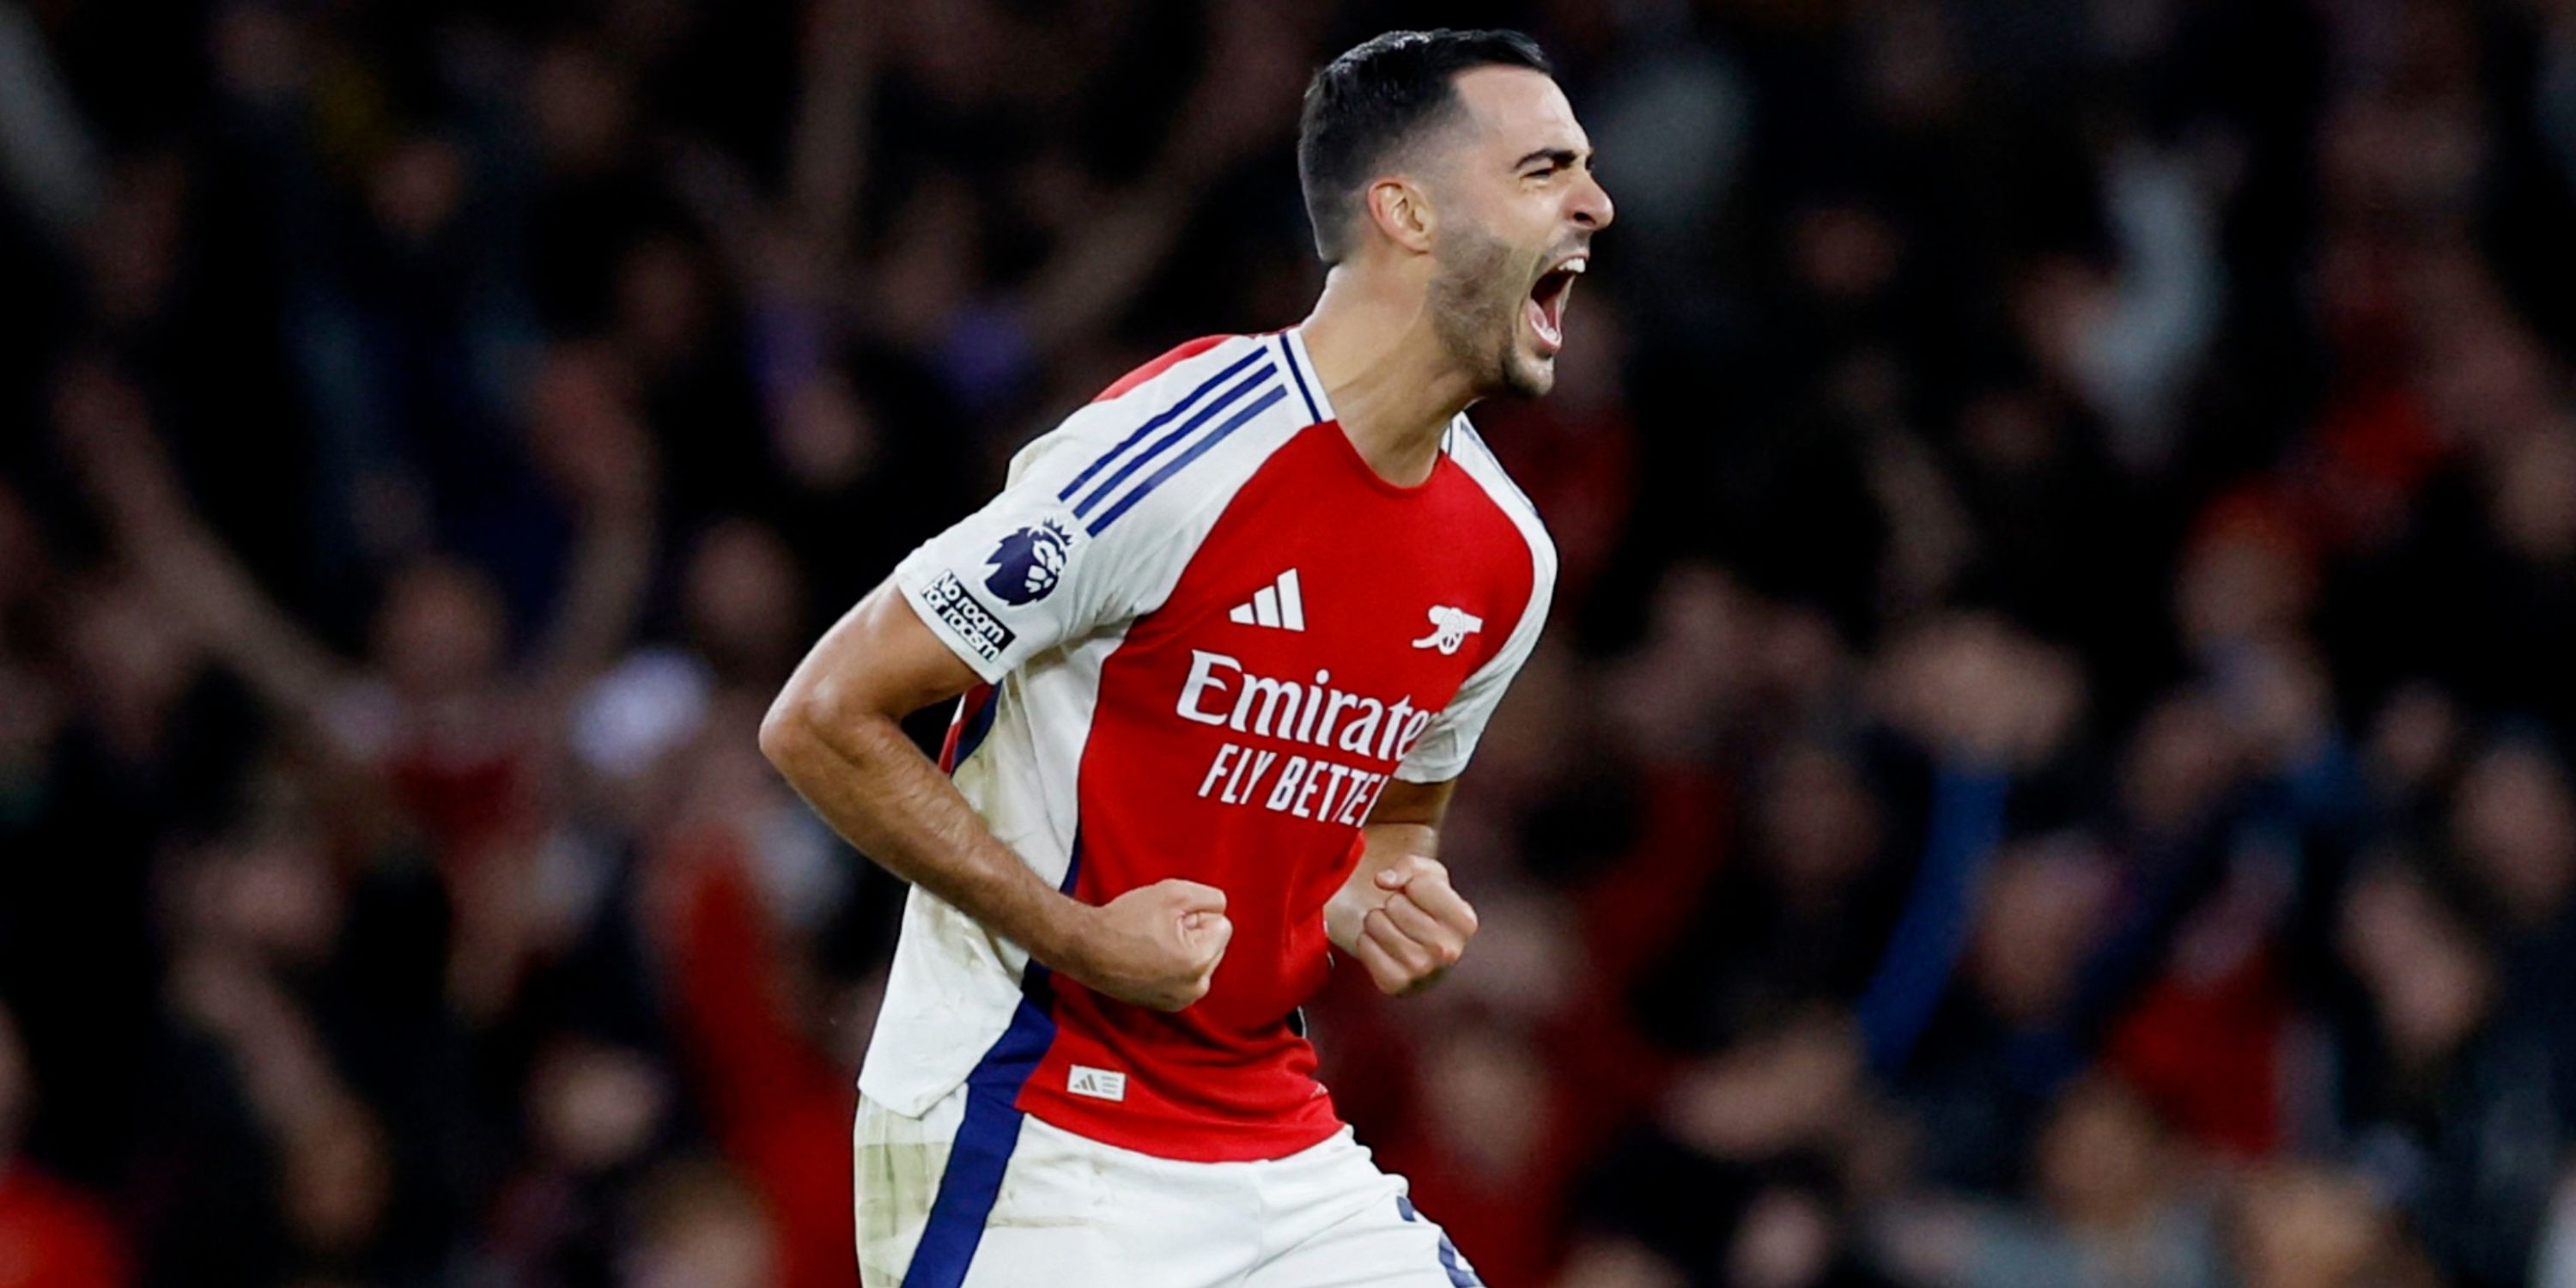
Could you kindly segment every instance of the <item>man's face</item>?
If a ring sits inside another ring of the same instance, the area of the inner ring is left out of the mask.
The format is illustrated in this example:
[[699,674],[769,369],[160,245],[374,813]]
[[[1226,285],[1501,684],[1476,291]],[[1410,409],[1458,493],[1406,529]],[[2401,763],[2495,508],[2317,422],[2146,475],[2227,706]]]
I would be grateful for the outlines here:
[[1435,271],[1430,290],[1436,325],[1451,351],[1483,391],[1536,397],[1550,391],[1573,283],[1587,265],[1590,238],[1613,218],[1613,205],[1591,171],[1591,146],[1558,85],[1548,75],[1517,67],[1482,67],[1458,76],[1459,118],[1433,144],[1432,189],[1439,217],[1433,241]]

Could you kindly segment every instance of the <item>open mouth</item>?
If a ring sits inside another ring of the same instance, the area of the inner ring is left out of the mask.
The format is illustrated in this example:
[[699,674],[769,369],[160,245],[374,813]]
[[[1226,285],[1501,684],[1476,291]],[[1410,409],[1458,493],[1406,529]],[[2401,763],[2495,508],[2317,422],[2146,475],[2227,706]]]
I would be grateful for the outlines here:
[[1535,334],[1545,352],[1551,355],[1562,348],[1564,312],[1576,278],[1584,272],[1588,262],[1588,256],[1577,254],[1562,261],[1538,278],[1531,290],[1525,309]]

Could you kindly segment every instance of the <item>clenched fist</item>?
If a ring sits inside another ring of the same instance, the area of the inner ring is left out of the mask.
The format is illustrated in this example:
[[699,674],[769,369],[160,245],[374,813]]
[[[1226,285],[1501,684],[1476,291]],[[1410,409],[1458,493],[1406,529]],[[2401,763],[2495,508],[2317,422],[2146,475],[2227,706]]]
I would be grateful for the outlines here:
[[1191,881],[1168,879],[1124,893],[1093,911],[1074,959],[1066,963],[1066,972],[1093,990],[1130,1003],[1167,1011],[1182,1010],[1205,995],[1233,932],[1223,891]]
[[1478,921],[1472,906],[1451,886],[1446,866],[1427,856],[1406,853],[1366,880],[1356,874],[1327,908],[1327,935],[1368,970],[1374,983],[1385,993],[1401,996],[1430,986],[1461,959],[1468,941],[1477,933]]

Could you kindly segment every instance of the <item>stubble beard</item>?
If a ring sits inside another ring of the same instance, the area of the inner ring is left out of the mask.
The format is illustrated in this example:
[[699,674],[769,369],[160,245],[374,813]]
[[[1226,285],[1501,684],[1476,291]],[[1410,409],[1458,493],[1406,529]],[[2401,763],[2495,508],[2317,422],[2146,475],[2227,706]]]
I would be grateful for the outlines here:
[[1553,364],[1520,353],[1519,324],[1527,289],[1512,294],[1510,287],[1527,279],[1512,248],[1475,225],[1453,224],[1443,237],[1429,291],[1436,334],[1480,396],[1506,392],[1530,399],[1543,396],[1553,387]]

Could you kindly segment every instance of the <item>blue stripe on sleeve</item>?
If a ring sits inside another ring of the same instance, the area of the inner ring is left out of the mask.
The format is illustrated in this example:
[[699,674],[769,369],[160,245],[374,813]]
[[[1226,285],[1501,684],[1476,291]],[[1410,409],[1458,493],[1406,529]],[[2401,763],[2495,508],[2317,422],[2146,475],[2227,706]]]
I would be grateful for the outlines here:
[[[1147,446],[1129,459],[1074,506],[1076,517],[1086,517],[1136,472],[1197,431],[1211,419],[1254,389],[1275,379],[1276,367],[1264,364],[1220,395],[1210,400],[1179,426]],[[1099,525],[1094,523],[1091,529],[1096,532]]]
[[1267,392],[1236,413],[1227,421],[1194,443],[1189,449],[1121,498],[1116,504],[1088,523],[1088,531],[1095,537],[1141,499],[1205,452],[1285,397],[1286,388],[1274,384]]
[[1266,349],[1256,346],[1251,352],[1211,377],[1178,401],[1146,421],[1128,436],[1090,464],[1059,492],[1059,500],[1067,500],[1096,474],[1158,428],[1185,412],[1201,398],[1254,362],[1266,356]]

